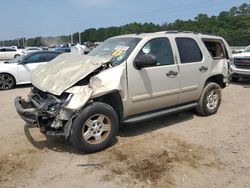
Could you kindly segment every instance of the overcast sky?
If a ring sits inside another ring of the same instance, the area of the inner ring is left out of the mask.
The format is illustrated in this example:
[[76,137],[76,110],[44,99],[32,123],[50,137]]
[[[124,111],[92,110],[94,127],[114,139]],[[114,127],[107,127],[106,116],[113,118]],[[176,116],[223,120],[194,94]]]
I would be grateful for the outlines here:
[[84,30],[93,27],[95,28],[113,26],[118,26],[133,22],[151,22],[161,24],[167,22],[172,22],[178,19],[192,19],[199,13],[205,13],[209,15],[216,15],[221,11],[230,9],[233,6],[238,6],[245,2],[249,2],[249,0],[0,0],[0,40],[12,39],[20,37],[48,36],[67,35],[73,32],[83,31]]

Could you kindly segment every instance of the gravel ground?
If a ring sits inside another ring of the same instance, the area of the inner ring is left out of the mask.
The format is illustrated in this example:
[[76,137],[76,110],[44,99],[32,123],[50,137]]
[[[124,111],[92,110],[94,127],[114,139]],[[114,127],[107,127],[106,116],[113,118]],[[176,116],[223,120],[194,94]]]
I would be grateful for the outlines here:
[[209,117],[200,117],[192,111],[180,113],[140,124],[121,127],[117,138],[112,147],[98,153],[92,154],[79,153],[73,149],[70,144],[62,139],[48,138],[41,134],[37,128],[28,129],[16,113],[13,101],[16,95],[26,96],[30,89],[29,86],[20,87],[10,91],[0,91],[0,110],[1,118],[0,125],[1,129],[0,134],[0,187],[97,187],[101,186],[110,188],[115,187],[210,187],[250,187],[250,118],[249,113],[250,109],[249,82],[241,82],[237,84],[232,84],[223,91],[223,98],[221,106],[217,114]]

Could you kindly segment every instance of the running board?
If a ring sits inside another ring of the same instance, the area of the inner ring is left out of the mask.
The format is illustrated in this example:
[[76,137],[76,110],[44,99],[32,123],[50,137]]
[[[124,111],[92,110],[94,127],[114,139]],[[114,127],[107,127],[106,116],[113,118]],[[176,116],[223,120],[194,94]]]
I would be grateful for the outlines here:
[[131,117],[128,118],[123,121],[123,123],[127,124],[132,123],[136,123],[141,122],[147,120],[153,119],[159,117],[174,113],[191,109],[195,108],[198,104],[199,103],[190,103],[188,104],[176,107],[166,109],[158,111],[150,112],[146,114],[145,113],[142,115],[138,115]]

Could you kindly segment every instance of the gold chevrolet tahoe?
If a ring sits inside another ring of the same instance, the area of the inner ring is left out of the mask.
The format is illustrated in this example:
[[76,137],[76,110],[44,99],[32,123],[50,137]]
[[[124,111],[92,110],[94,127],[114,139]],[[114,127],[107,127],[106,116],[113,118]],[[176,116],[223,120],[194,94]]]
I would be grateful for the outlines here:
[[190,32],[165,31],[156,33],[134,34],[119,36],[108,39],[92,51],[88,55],[62,54],[47,64],[41,65],[32,73],[32,88],[27,101],[18,96],[15,100],[16,109],[20,116],[24,120],[31,126],[40,128],[41,132],[48,135],[63,136],[71,141],[72,145],[81,151],[90,152],[98,151],[110,146],[117,133],[120,124],[134,123],[181,111],[195,108],[199,114],[206,116],[216,113],[220,105],[221,99],[221,89],[226,86],[228,78],[228,63],[232,56],[227,42],[221,37],[205,34]]

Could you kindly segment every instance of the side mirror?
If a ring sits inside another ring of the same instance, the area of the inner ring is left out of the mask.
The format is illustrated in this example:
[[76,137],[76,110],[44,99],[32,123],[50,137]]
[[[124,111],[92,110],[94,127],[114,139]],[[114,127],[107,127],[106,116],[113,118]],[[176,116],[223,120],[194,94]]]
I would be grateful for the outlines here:
[[141,68],[156,66],[157,64],[157,60],[155,56],[148,54],[143,54],[145,55],[141,55],[137,56],[134,62],[135,67],[139,70],[143,69]]

